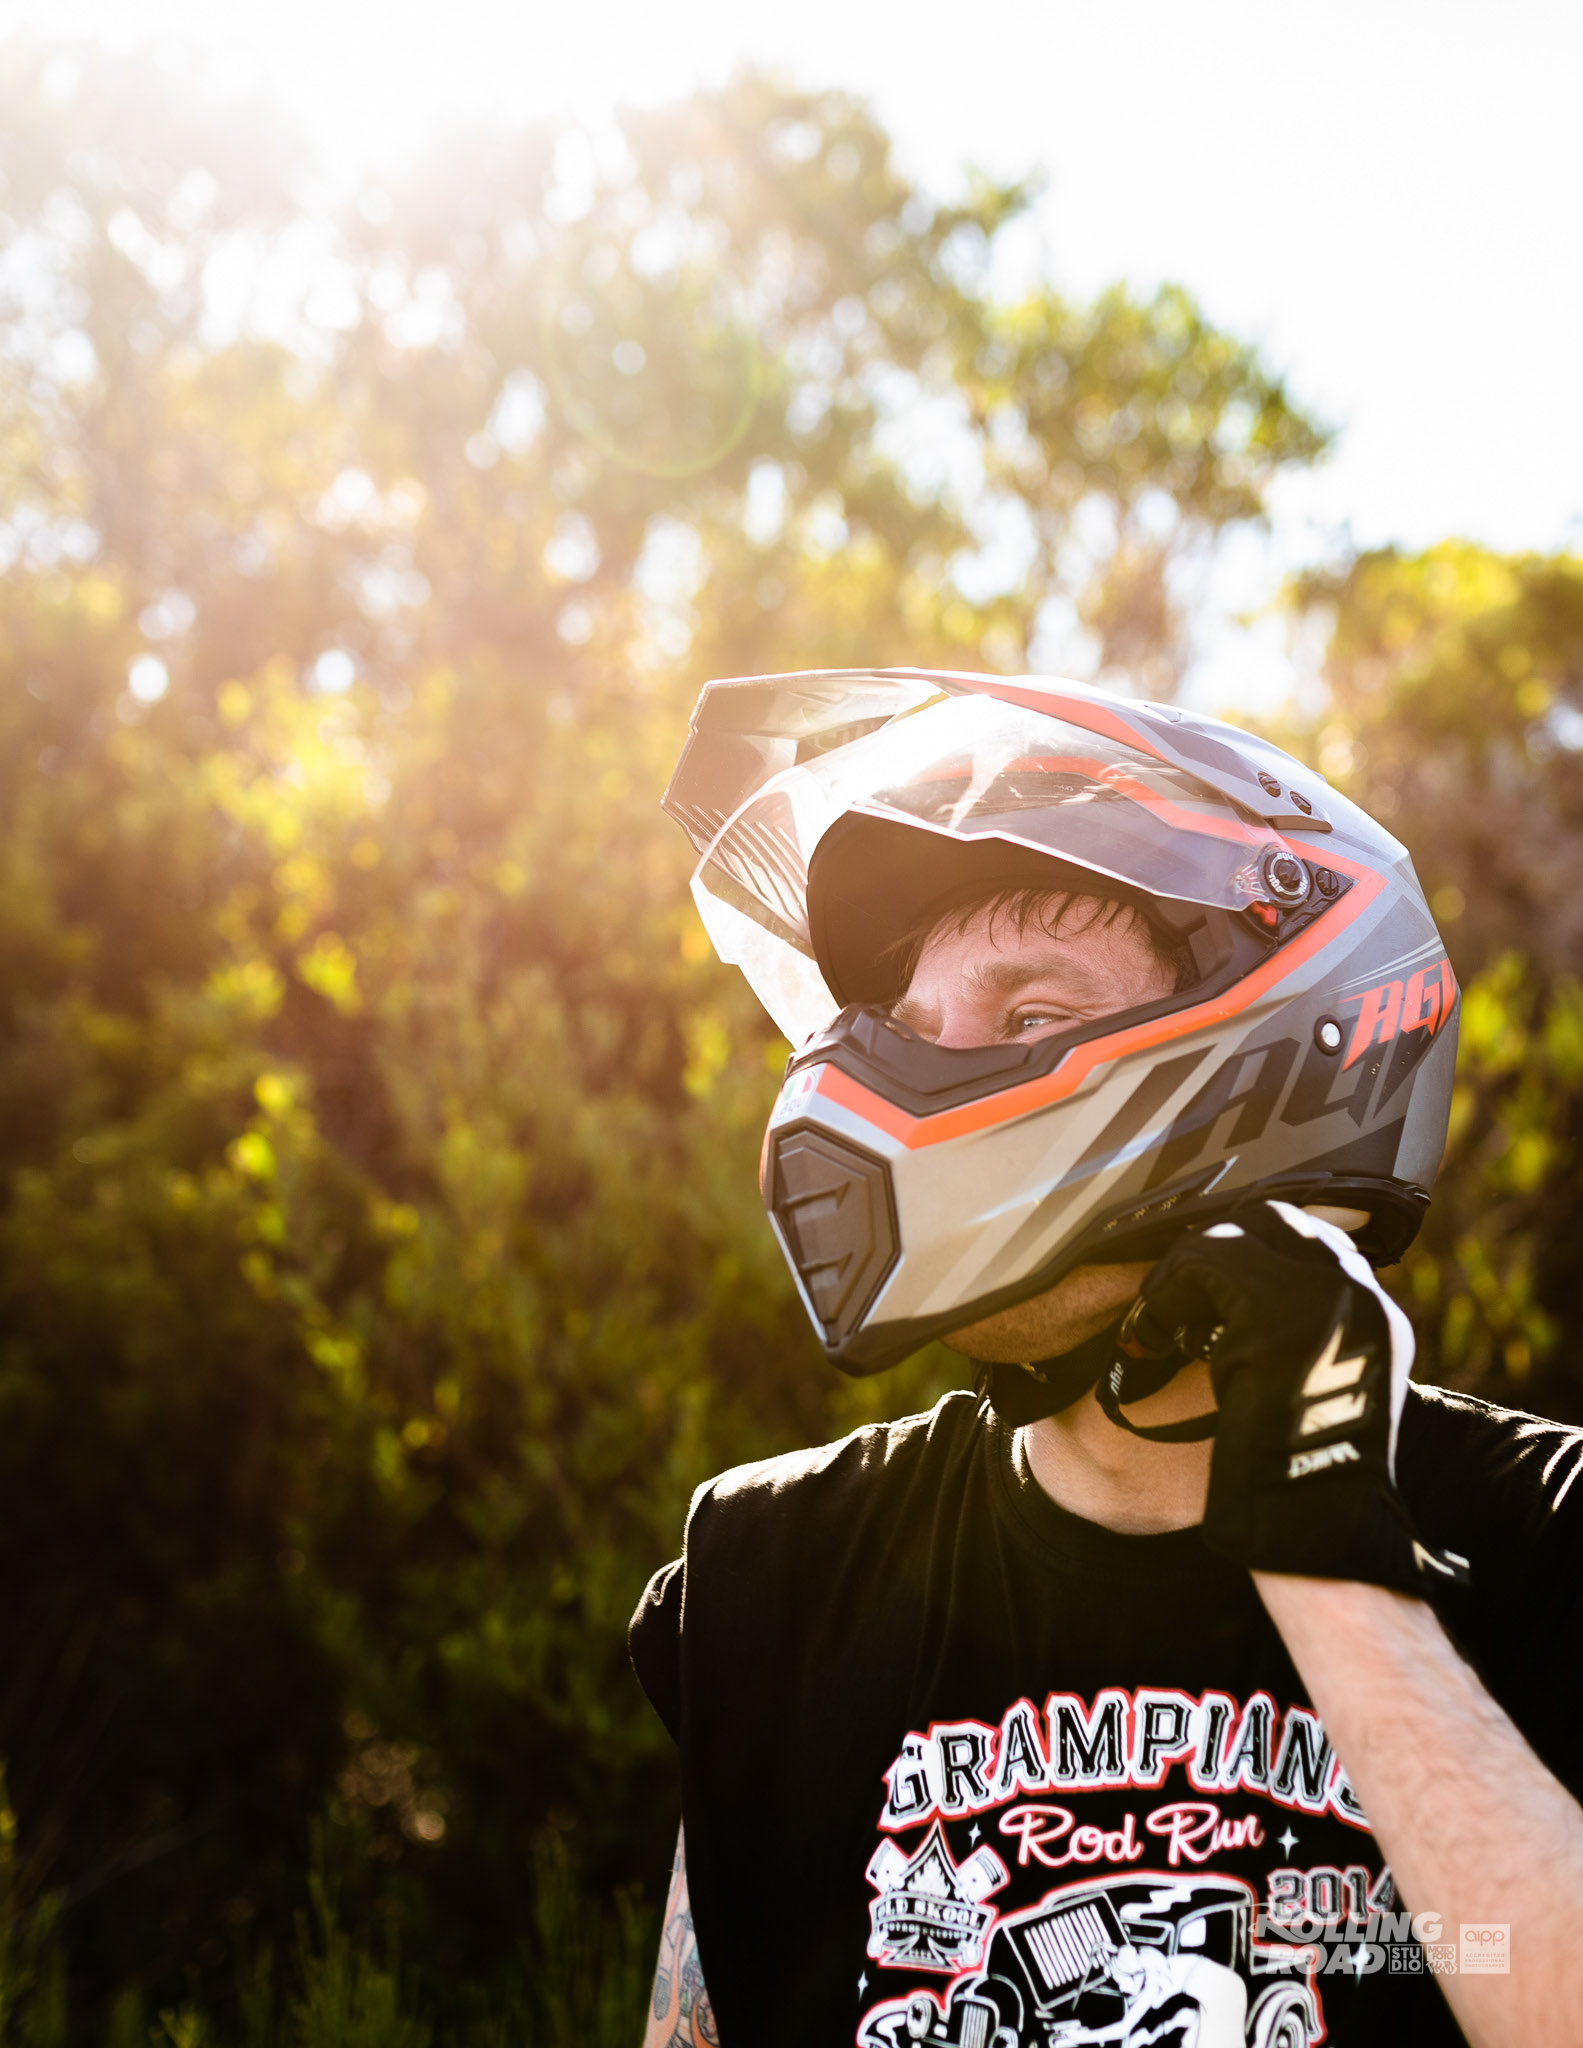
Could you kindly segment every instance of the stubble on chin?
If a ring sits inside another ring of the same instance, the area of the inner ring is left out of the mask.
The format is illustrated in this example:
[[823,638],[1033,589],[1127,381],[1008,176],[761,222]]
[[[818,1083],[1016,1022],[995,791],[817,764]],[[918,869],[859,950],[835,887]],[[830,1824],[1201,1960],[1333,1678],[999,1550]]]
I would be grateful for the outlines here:
[[1077,1268],[1048,1291],[949,1334],[943,1341],[952,1349],[988,1363],[1025,1363],[1061,1355],[1094,1336],[1119,1317],[1135,1297],[1153,1261],[1111,1265],[1090,1265]]

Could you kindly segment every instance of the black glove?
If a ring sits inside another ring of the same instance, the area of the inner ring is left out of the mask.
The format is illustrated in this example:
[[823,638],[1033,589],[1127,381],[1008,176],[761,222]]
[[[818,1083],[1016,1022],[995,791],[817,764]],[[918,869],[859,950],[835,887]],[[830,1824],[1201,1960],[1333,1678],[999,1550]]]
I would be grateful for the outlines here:
[[1255,1202],[1229,1221],[1181,1238],[1142,1283],[1140,1321],[1183,1336],[1191,1354],[1207,1357],[1219,1410],[1203,1534],[1209,1548],[1254,1570],[1371,1582],[1415,1594],[1467,1577],[1466,1561],[1420,1543],[1395,1483],[1396,1439],[1415,1347],[1411,1327],[1344,1233],[1282,1202]]

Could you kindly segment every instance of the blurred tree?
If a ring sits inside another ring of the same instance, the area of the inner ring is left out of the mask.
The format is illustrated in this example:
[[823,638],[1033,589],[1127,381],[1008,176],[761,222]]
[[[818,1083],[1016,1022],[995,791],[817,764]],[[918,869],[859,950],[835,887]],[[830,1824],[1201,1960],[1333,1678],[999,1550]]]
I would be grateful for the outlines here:
[[1028,594],[1056,613],[1070,605],[1093,636],[1098,674],[1160,698],[1174,694],[1189,652],[1180,587],[1182,570],[1198,565],[1224,526],[1261,517],[1264,493],[1282,466],[1311,463],[1326,447],[1327,434],[1291,403],[1280,380],[1266,373],[1255,352],[1212,328],[1186,292],[1167,286],[1144,306],[1114,288],[1089,307],[1073,306],[1047,290],[1014,307],[990,307],[960,339],[951,370],[988,449],[987,471],[1002,505],[1009,496],[1033,529]]
[[1506,557],[1453,541],[1412,557],[1379,551],[1298,586],[1295,601],[1329,621],[1326,705],[1299,741],[1330,777],[1389,825],[1410,848],[1464,988],[1462,1051],[1447,1160],[1425,1232],[1404,1263],[1402,1295],[1418,1321],[1427,1373],[1521,1405],[1583,1421],[1583,1373],[1557,1340],[1583,1323],[1583,1289],[1575,1250],[1583,1223],[1577,1168],[1583,1136],[1583,628],[1583,563],[1575,558]]
[[1449,542],[1413,557],[1384,552],[1366,554],[1338,574],[1311,576],[1296,591],[1298,602],[1331,617],[1326,716],[1315,735],[1324,769],[1366,793],[1369,805],[1411,846],[1422,875],[1431,879],[1458,971],[1471,975],[1514,946],[1553,972],[1583,973],[1583,706],[1583,563],[1575,558],[1506,557],[1463,543]]
[[[995,238],[1028,194],[983,184],[944,207],[905,180],[862,104],[749,79],[591,135],[569,126],[447,137],[401,189],[365,189],[334,214],[290,126],[180,53],[104,57],[12,40],[0,56],[0,1334],[0,1734],[20,1817],[12,1911],[57,1899],[79,2019],[165,2009],[176,2040],[190,1971],[222,1973],[237,1938],[286,1945],[320,1814],[348,1928],[399,1922],[408,1975],[450,2028],[513,1972],[536,1983],[574,1872],[595,1899],[663,1877],[675,1800],[667,1746],[625,1670],[624,1620],[703,1474],[924,1398],[950,1368],[928,1356],[876,1388],[827,1382],[750,1189],[759,1133],[784,1049],[707,952],[687,905],[685,848],[655,807],[688,703],[706,674],[871,661],[1012,666],[1067,627],[1163,689],[1182,660],[1174,577],[1323,441],[1248,351],[1210,329],[1185,295],[1002,305],[988,288]],[[631,1906],[585,1952],[631,1959]],[[370,1999],[397,1980],[345,1966]]]

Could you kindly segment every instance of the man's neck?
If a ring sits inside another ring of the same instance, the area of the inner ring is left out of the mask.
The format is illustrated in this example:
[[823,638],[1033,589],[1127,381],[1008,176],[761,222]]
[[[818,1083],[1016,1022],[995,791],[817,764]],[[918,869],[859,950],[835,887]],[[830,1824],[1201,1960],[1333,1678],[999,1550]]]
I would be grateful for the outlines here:
[[[1037,1484],[1063,1509],[1121,1534],[1151,1534],[1195,1526],[1203,1520],[1213,1442],[1161,1443],[1137,1437],[1111,1423],[1091,1392],[1072,1407],[1027,1426],[1021,1433],[1029,1468]],[[1140,1426],[1155,1426],[1210,1412],[1215,1405],[1206,1364],[1188,1366],[1156,1394],[1129,1407],[1128,1418]]]

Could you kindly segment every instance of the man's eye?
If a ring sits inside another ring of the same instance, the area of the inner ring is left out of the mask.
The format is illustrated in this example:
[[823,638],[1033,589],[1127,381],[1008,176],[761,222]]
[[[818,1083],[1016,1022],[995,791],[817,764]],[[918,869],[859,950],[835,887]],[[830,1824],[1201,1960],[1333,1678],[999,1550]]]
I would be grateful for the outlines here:
[[1020,1033],[1062,1024],[1070,1020],[1065,1012],[1041,1009],[1016,1013],[1014,1020],[1014,1029]]

